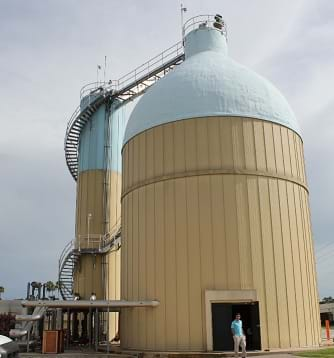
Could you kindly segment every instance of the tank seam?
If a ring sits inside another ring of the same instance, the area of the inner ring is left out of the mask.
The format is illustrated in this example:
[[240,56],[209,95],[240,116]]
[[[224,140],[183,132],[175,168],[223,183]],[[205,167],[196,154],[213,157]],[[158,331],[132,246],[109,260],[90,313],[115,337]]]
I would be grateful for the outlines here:
[[255,171],[251,170],[235,169],[210,169],[208,170],[198,170],[185,172],[169,175],[163,175],[156,178],[146,180],[131,187],[123,192],[121,196],[122,199],[131,192],[145,186],[153,184],[170,180],[177,179],[185,178],[197,176],[216,175],[236,175],[255,176],[274,179],[283,180],[298,185],[303,188],[308,192],[309,192],[307,185],[297,179],[291,177]]

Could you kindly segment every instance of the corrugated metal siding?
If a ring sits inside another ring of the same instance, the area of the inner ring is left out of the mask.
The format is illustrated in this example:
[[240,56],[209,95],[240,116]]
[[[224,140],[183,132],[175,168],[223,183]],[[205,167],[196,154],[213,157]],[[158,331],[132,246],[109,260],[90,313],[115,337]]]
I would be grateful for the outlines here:
[[104,223],[105,219],[104,214],[104,201],[103,196],[104,192],[105,170],[89,170],[91,171],[86,171],[79,174],[77,184],[77,197],[76,230],[76,236],[83,235],[88,235],[88,213],[92,214],[92,217],[90,221],[90,234],[104,234]]
[[[88,170],[109,169],[113,171],[121,171],[121,150],[125,129],[132,107],[127,105],[119,107],[117,107],[118,103],[113,103],[108,110],[105,105],[101,105],[97,111],[92,116],[83,129],[80,136],[79,151],[79,173]],[[107,145],[108,147],[108,153],[105,152]]]
[[[105,286],[106,292],[105,298],[111,300],[120,300],[120,285],[121,287],[120,278],[120,270],[121,266],[120,263],[121,253],[120,249],[118,250],[109,252],[106,256],[106,267],[107,275],[105,279],[106,287]],[[109,313],[109,340],[113,339],[117,333],[119,328],[118,322],[119,318],[119,312]]]
[[105,157],[104,153],[105,147],[105,133],[107,121],[106,120],[106,110],[105,105],[101,105],[101,107],[94,113],[89,121],[85,126],[80,136],[79,151],[79,172],[84,172],[82,171],[89,170],[102,169],[106,168]]
[[123,165],[127,166],[124,170],[125,176],[123,180],[123,194],[134,188],[154,181],[166,179],[170,173],[174,176],[193,175],[203,170],[210,170],[212,175],[217,170],[227,170],[232,172],[236,170],[245,170],[250,174],[275,176],[294,181],[306,186],[302,142],[299,136],[291,130],[276,124],[252,119],[229,117],[211,117],[206,120],[194,119],[171,123],[148,130],[130,141],[123,149]]
[[79,293],[82,300],[83,299],[89,299],[93,291],[95,293],[98,299],[104,299],[105,293],[103,289],[102,276],[102,256],[90,255],[81,255],[80,260],[76,267],[76,270],[74,276],[74,293]]
[[113,230],[120,225],[121,208],[120,207],[121,183],[121,173],[101,170],[89,170],[79,174],[77,185],[77,197],[76,230],[76,236],[88,234],[88,214],[91,213],[92,217],[90,223],[90,234],[94,234],[103,235],[108,232]]
[[273,123],[242,118],[210,118],[206,120],[195,119],[172,123],[149,130],[133,138],[123,149],[123,179],[122,224],[123,228],[122,249],[122,299],[158,299],[161,305],[156,309],[126,310],[122,314],[122,345],[127,348],[164,350],[206,350],[206,339],[204,290],[255,289],[260,303],[260,313],[262,348],[282,348],[318,345],[319,341],[319,313],[311,232],[301,138],[292,131]]
[[[121,174],[118,172],[113,172],[102,170],[90,170],[79,173],[77,184],[76,230],[77,247],[80,239],[80,248],[86,248],[88,241],[88,213],[92,214],[89,231],[90,237],[96,239],[98,235],[102,236],[108,232],[116,230],[120,225],[120,216]],[[107,264],[109,269],[105,270],[106,275],[102,274],[102,260],[99,258],[96,264],[99,268],[95,269],[91,260],[84,255],[81,255],[80,264],[80,271],[74,276],[76,291],[83,297],[89,298],[92,292],[91,288],[93,284],[99,287],[98,292],[103,291],[105,287],[106,292],[102,292],[99,298],[104,298],[106,295],[115,296],[114,285],[120,285],[114,280],[116,274],[120,282],[120,271],[118,267],[120,263],[115,264],[113,258],[113,253],[107,256]],[[114,314],[113,325],[114,329],[110,333],[114,332],[117,320]],[[87,257],[92,257],[89,253]],[[98,244],[94,245],[97,249]],[[90,276],[94,273],[93,277]]]

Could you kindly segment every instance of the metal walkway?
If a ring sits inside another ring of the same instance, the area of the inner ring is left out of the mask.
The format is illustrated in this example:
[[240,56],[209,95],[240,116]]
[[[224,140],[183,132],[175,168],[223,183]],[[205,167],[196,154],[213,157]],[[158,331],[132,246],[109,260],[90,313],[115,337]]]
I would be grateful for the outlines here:
[[80,135],[85,125],[93,114],[101,104],[118,99],[121,105],[134,98],[144,93],[146,89],[151,86],[164,76],[177,65],[183,62],[184,58],[184,51],[181,41],[148,61],[119,79],[115,81],[110,81],[106,83],[95,83],[89,84],[82,88],[80,95],[81,102],[71,117],[68,123],[64,142],[64,146],[66,162],[72,177],[77,181],[78,171],[78,148]]
[[110,250],[114,248],[118,249],[120,247],[121,233],[120,228],[116,233],[112,234],[108,234],[102,237],[100,243],[97,248],[94,244],[92,247],[81,248],[76,246],[73,240],[68,243],[63,250],[60,257],[59,262],[58,276],[59,286],[59,290],[63,300],[74,300],[74,274],[76,266],[79,261],[81,254],[104,254]]

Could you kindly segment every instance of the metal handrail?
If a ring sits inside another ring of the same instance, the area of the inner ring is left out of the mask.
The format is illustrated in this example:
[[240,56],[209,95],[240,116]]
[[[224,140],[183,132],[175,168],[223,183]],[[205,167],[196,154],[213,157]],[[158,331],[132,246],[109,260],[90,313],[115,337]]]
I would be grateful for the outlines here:
[[116,237],[120,236],[120,224],[116,223],[113,228],[115,228],[104,235],[100,234],[78,235],[76,242],[75,247],[79,252],[82,250],[98,250],[98,252],[102,252]]
[[121,217],[118,217],[116,220],[116,222],[109,231],[110,232],[106,233],[105,237],[108,236],[112,236],[116,234],[120,229],[121,223]]
[[118,91],[120,91],[126,87],[126,86],[142,77],[146,74],[148,74],[154,69],[159,66],[161,66],[173,58],[179,56],[183,51],[183,47],[182,42],[178,42],[172,46],[162,52],[136,68],[128,73],[119,78],[117,82]]
[[121,77],[117,80],[113,80],[108,82],[95,82],[85,85],[80,92],[80,105],[76,108],[69,121],[66,128],[66,132],[64,140],[64,148],[67,164],[71,174],[75,180],[77,179],[78,163],[77,159],[78,155],[78,146],[81,129],[76,127],[78,121],[81,123],[79,127],[83,125],[100,104],[111,98],[120,98],[124,104],[131,98],[139,95],[148,87],[161,76],[156,71],[165,66],[173,65],[173,61],[176,63],[184,54],[182,42],[178,42],[143,64],[132,71]]
[[80,104],[75,110],[71,116],[66,128],[65,144],[66,146],[66,139],[67,135],[70,130],[70,129],[72,126],[72,125],[80,113],[81,111]]
[[[98,106],[108,98],[120,98],[124,103],[131,98],[139,95],[148,87],[152,84],[151,79],[161,77],[156,72],[160,68],[181,60],[184,54],[183,41],[175,44],[135,69],[116,80],[112,80],[107,82],[95,82],[84,85],[80,92],[80,101],[86,99],[76,109],[72,115],[67,125],[64,143],[64,148],[68,167],[74,179],[77,180],[78,162],[77,158],[79,138],[81,132],[81,128],[76,128],[76,123],[81,120],[81,125],[85,123]],[[194,28],[204,24],[222,32],[227,39],[226,23],[223,21],[216,22],[215,15],[198,15],[186,21],[183,27],[183,36]]]
[[72,239],[71,241],[67,243],[62,252],[59,258],[59,274],[62,267],[63,263],[65,259],[68,255],[73,249],[74,247],[74,243]]
[[227,29],[226,24],[224,20],[222,20],[222,28],[220,29],[214,26],[216,22],[215,17],[217,15],[199,15],[194,17],[193,17],[186,21],[183,26],[183,37],[185,36],[194,29],[199,27],[199,25],[203,24],[208,27],[210,27],[222,32],[227,39]]
[[101,89],[101,92],[106,93],[111,91],[115,91],[120,92],[130,84],[134,82],[138,79],[151,72],[154,66],[162,65],[167,62],[171,59],[178,56],[183,53],[183,49],[182,42],[178,42],[172,46],[152,58],[128,73],[124,75],[117,80],[111,80],[107,82],[95,82],[87,84],[81,88],[80,93],[80,100],[81,100],[88,95],[95,94],[97,89]]
[[66,290],[66,294],[71,295],[72,293],[64,284],[61,279],[61,274],[66,264],[66,261],[69,256],[73,250],[74,248],[74,242],[72,239],[71,241],[67,243],[62,252],[59,259],[58,277],[59,285],[59,289],[61,293],[61,294],[64,298],[63,294],[65,293]]
[[[98,251],[101,251],[101,246],[102,240],[104,235],[98,234],[91,234],[87,235],[78,235],[76,241],[75,248],[79,250],[79,253],[82,249],[89,250],[93,250],[98,249]],[[82,243],[86,242],[86,244]]]
[[103,238],[102,247],[104,248],[108,247],[112,247],[116,240],[117,239],[121,236],[121,228],[119,225],[117,229],[112,232],[107,233]]
[[89,83],[83,86],[80,91],[80,100],[84,97],[88,95],[94,94],[95,91],[100,88],[105,92],[107,92],[113,90],[117,90],[118,86],[118,80],[110,80],[107,82],[102,82],[100,81]]

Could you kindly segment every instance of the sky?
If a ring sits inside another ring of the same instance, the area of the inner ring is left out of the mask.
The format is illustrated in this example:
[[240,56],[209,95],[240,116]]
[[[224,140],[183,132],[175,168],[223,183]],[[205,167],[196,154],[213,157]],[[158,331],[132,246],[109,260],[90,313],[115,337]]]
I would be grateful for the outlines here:
[[[87,83],[95,81],[97,64],[102,64],[107,55],[107,79],[116,79],[140,65],[180,40],[180,2],[176,0],[94,0],[0,0],[0,259],[0,285],[5,287],[3,298],[25,298],[27,282],[57,280],[58,259],[64,246],[74,238],[76,186],[66,166],[63,147],[67,122],[78,105],[80,88]],[[309,188],[320,297],[334,295],[334,267],[332,263],[334,256],[334,193],[332,187],[334,180],[334,123],[331,116],[334,112],[333,84],[334,74],[334,0],[328,0],[233,0],[183,0],[187,10],[185,19],[201,14],[222,14],[228,26],[228,42],[230,56],[267,78],[279,88],[288,100],[299,121],[303,136]]]

